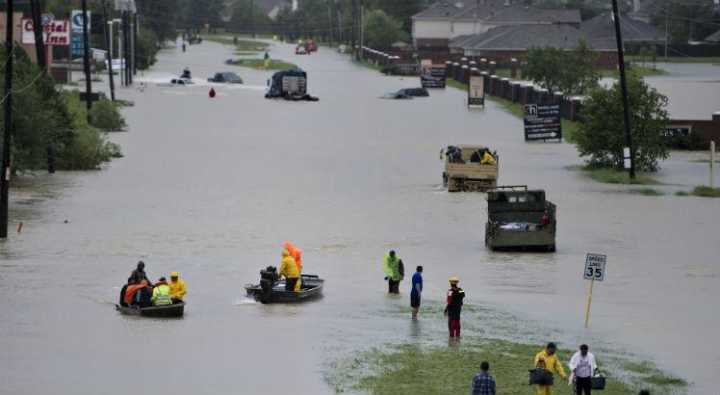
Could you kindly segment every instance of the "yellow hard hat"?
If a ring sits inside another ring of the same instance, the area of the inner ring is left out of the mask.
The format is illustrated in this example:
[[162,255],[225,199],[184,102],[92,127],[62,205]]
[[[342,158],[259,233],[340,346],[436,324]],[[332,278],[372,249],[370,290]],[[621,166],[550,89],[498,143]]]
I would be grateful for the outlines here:
[[174,271],[176,272],[171,272],[170,275],[172,277],[179,277],[179,272]]
[[454,276],[449,278],[449,282],[452,284],[456,284],[460,281],[458,277],[457,277]]

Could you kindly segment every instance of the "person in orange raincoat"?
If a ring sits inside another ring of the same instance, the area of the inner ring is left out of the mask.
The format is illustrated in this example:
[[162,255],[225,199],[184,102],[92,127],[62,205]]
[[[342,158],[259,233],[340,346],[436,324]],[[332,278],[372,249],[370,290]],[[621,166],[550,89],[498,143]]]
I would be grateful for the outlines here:
[[298,268],[298,271],[301,275],[302,269],[302,250],[293,245],[293,244],[289,242],[285,242],[284,244],[284,248],[288,251],[293,258],[294,258]]

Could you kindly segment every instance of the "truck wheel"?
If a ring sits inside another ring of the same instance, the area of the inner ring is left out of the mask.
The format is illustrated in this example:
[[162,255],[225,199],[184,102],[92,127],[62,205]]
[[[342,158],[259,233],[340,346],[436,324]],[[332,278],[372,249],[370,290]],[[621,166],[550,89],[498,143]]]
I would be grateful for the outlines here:
[[547,251],[552,253],[556,252],[556,245],[554,244],[550,245],[549,245],[545,248],[547,248]]
[[457,192],[458,190],[457,183],[455,179],[449,179],[448,182],[447,186],[448,188],[448,192]]

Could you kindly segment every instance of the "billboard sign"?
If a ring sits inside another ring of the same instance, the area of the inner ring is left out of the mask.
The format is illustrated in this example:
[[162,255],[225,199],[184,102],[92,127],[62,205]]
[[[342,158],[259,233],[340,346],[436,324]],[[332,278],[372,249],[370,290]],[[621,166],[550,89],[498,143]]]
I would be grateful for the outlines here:
[[[45,45],[54,46],[70,46],[70,23],[66,20],[53,20],[43,27],[43,38]],[[34,27],[32,19],[22,19],[22,44],[35,44]]]

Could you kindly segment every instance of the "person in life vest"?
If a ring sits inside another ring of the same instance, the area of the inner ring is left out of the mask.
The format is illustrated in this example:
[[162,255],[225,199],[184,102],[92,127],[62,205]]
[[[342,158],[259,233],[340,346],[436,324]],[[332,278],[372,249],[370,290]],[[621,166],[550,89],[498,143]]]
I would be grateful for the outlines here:
[[285,288],[286,291],[300,291],[300,273],[294,258],[290,254],[285,248],[282,253],[282,259],[279,272],[278,274],[282,277],[286,277],[285,278],[286,283]]
[[169,285],[171,298],[173,303],[178,303],[183,301],[183,299],[187,292],[186,289],[186,284],[184,280],[180,278],[178,272],[171,272],[171,279]]
[[385,278],[388,282],[388,293],[395,294],[399,294],[399,283],[403,278],[403,274],[400,269],[401,263],[394,250],[392,250],[384,257],[383,264],[383,270],[386,276]]
[[148,281],[144,280],[137,282],[131,277],[128,285],[123,296],[125,306],[130,306],[147,307],[151,305],[151,299],[152,291]]
[[301,275],[303,266],[302,261],[302,250],[298,248],[291,243],[289,242],[285,242],[283,246],[290,254],[294,259],[298,268],[299,275],[300,273]]
[[446,317],[448,317],[449,338],[459,338],[461,327],[460,322],[461,312],[465,295],[464,291],[458,286],[459,280],[457,277],[450,277],[449,282],[451,287],[447,293],[447,304],[444,313]]
[[155,285],[152,294],[152,304],[156,306],[163,306],[172,304],[171,294],[170,287],[167,282],[165,277],[161,277]]
[[[557,374],[563,379],[567,378],[566,374],[561,362],[560,362],[556,353],[557,349],[556,345],[552,342],[547,344],[546,348],[535,356],[534,363],[536,368],[544,369],[554,375]],[[552,385],[537,385],[536,395],[552,395]]]

